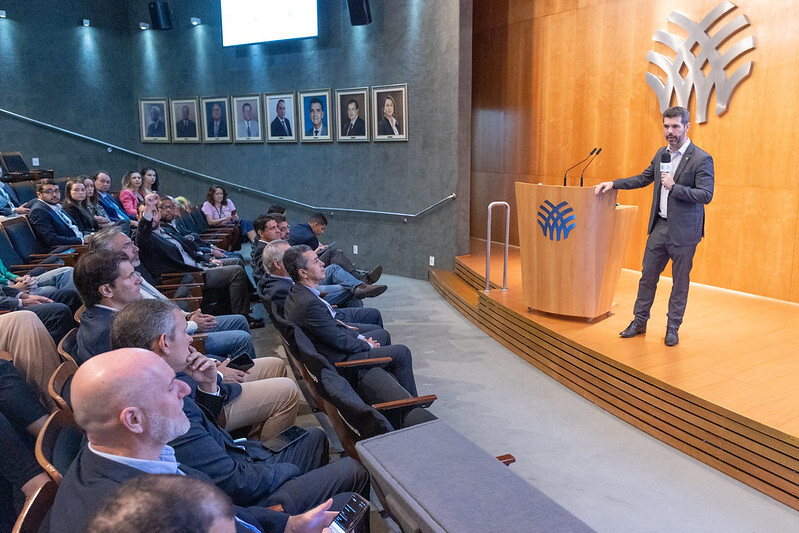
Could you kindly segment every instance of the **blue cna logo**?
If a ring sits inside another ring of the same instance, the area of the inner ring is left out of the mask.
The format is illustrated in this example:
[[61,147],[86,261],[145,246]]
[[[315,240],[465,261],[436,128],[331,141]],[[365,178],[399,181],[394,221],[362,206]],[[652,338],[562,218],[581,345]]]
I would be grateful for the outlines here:
[[543,234],[551,240],[565,240],[576,226],[575,221],[576,217],[573,213],[573,208],[568,205],[568,202],[562,202],[556,206],[547,200],[543,204],[539,206],[538,217],[538,224],[542,230]]

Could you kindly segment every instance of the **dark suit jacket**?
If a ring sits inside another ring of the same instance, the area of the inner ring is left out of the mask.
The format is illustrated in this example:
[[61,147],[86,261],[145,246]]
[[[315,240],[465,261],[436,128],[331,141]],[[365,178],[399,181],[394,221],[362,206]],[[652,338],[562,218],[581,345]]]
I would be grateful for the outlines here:
[[93,216],[87,211],[82,209],[75,204],[64,205],[64,211],[74,220],[81,231],[85,233],[91,233],[100,230],[99,226]]
[[[131,220],[131,218],[126,214],[124,206],[115,198],[109,193],[103,197],[98,195],[98,203],[105,211],[109,219],[115,222],[121,219],[126,220]],[[112,203],[117,206],[121,214],[119,214],[109,205]]]
[[288,118],[283,119],[286,127],[285,130],[280,122],[279,118],[276,117],[271,123],[270,128],[272,136],[291,136],[292,132],[290,122]]
[[82,364],[92,357],[110,350],[110,328],[116,313],[108,309],[93,306],[86,309],[81,318],[77,334],[77,348],[76,361],[79,365]]
[[[53,533],[76,533],[85,531],[87,523],[112,493],[121,485],[129,480],[145,474],[141,471],[129,466],[101,457],[84,447],[76,458],[62,480],[50,513],[49,530]],[[288,518],[287,514],[256,508],[247,509],[236,507],[236,516],[254,526],[262,525],[262,531],[283,531]],[[213,483],[205,474],[180,464],[179,469],[188,476],[210,483]],[[237,531],[248,531],[241,526],[237,525]]]
[[214,122],[212,117],[209,117],[207,124],[207,138],[228,137],[227,129],[227,125],[225,120],[221,120],[219,126],[218,135],[214,135]]
[[257,289],[259,296],[263,301],[268,301],[277,305],[278,313],[284,314],[284,310],[285,302],[293,283],[286,279],[274,276],[269,273],[263,276],[258,284]]
[[152,122],[148,125],[147,130],[147,137],[162,137],[166,136],[165,125],[164,120],[160,119],[156,122]]
[[[0,181],[0,187],[5,191],[14,207],[18,207],[22,205],[22,204],[13,188],[6,183]],[[12,206],[6,205],[0,209],[0,215],[7,216],[13,214]]]
[[289,463],[276,463],[268,464],[263,461],[272,455],[260,442],[248,441],[237,444],[228,432],[218,426],[215,421],[202,407],[187,395],[184,399],[183,410],[190,422],[190,428],[187,433],[169,443],[175,450],[177,460],[182,464],[201,471],[208,476],[238,505],[250,505],[265,498],[272,493],[286,481],[301,474],[300,469],[296,465]]
[[179,251],[170,243],[153,234],[152,222],[142,218],[139,223],[134,239],[140,250],[140,258],[145,267],[153,277],[156,282],[160,283],[162,274],[172,272],[178,272],[201,271],[202,269],[187,265]]
[[194,121],[188,120],[186,125],[183,120],[179,120],[176,124],[176,131],[177,137],[197,137],[196,123]]
[[293,246],[301,244],[307,245],[314,250],[320,245],[318,239],[311,228],[309,224],[299,224],[291,227],[288,239],[289,244]]
[[81,244],[81,239],[76,236],[72,229],[61,220],[46,203],[40,200],[36,200],[33,204],[30,212],[28,216],[32,227],[36,235],[38,244],[44,254],[54,247],[62,245]]
[[263,251],[268,243],[265,242],[259,239],[251,248],[251,259],[250,264],[252,268],[252,276],[257,287],[261,280],[266,274],[262,261],[262,257]]
[[[378,135],[395,135],[394,131],[388,119],[384,116],[380,121],[378,125]],[[401,124],[398,121],[396,125],[399,134],[402,134]]]
[[[667,206],[669,237],[673,244],[681,246],[697,244],[704,235],[704,206],[712,200],[714,189],[714,166],[712,157],[691,142],[682,157],[679,166],[673,174],[675,184],[668,196]],[[640,175],[612,181],[615,189],[631,189],[644,187],[654,182],[653,198],[648,229],[648,233],[652,232],[658,214],[661,190],[660,179],[660,161],[662,153],[668,149],[664,147],[657,151],[649,166]]]
[[[320,129],[319,136],[327,136],[328,134],[328,128],[327,126],[323,124]],[[306,136],[313,137],[313,132],[314,130],[313,125],[306,131]]]
[[342,123],[342,130],[341,134],[344,136],[360,136],[365,135],[365,124],[364,120],[360,117],[358,117],[349,132],[347,131],[351,123],[348,119],[343,125]]
[[351,355],[367,351],[371,349],[370,345],[364,341],[357,338],[359,333],[339,323],[331,315],[327,307],[310,289],[300,284],[295,284],[291,288],[285,302],[284,312],[287,319],[300,327],[313,343],[319,353],[327,358],[333,363],[343,361]]

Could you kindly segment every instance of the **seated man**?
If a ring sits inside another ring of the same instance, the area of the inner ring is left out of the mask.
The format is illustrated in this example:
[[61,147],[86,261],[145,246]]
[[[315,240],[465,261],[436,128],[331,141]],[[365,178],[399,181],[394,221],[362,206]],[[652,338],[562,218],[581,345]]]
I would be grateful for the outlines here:
[[43,296],[47,296],[59,289],[76,289],[72,279],[73,273],[73,267],[61,267],[41,272],[41,268],[35,269],[31,272],[40,271],[41,273],[37,275],[26,274],[21,276],[14,274],[6,269],[4,263],[0,259],[0,285],[10,287],[17,290],[31,294]]
[[109,193],[111,182],[110,176],[106,171],[100,170],[91,178],[94,184],[98,197],[98,202],[105,211],[109,219],[121,228],[123,232],[130,234],[130,228],[136,226],[137,221],[128,216],[122,204]]
[[[205,344],[209,356],[216,356],[222,359],[235,357],[243,353],[255,356],[255,352],[246,317],[239,315],[223,315],[216,317],[212,315],[203,313],[199,310],[186,314],[186,319],[189,324],[188,331],[189,335],[197,333],[207,334]],[[143,277],[140,291],[143,299],[150,299],[169,300],[157,288],[146,280],[151,277],[140,261],[138,247],[118,227],[110,227],[97,232],[90,243],[89,251],[108,251],[125,252],[134,267]]]
[[314,213],[307,224],[301,224],[291,227],[288,239],[289,244],[293,246],[302,244],[308,246],[318,254],[324,265],[338,264],[349,273],[367,284],[374,284],[380,278],[383,269],[380,264],[369,272],[363,273],[355,269],[353,264],[342,251],[322,244],[318,241],[318,236],[324,234],[328,221],[322,213]]
[[43,426],[47,418],[47,413],[21,375],[11,362],[0,359],[0,529],[10,532],[14,517],[20,511],[14,507],[14,492],[21,490],[25,497],[29,497],[50,478],[39,465],[34,455],[34,446],[35,438]]
[[250,438],[266,441],[294,424],[298,407],[299,396],[296,384],[287,377],[284,362],[277,358],[263,358],[255,359],[257,366],[250,375],[255,378],[262,374],[262,363],[269,359],[277,365],[266,365],[272,372],[263,376],[271,379],[254,379],[232,384],[226,383],[220,385],[221,379],[217,374],[217,364],[205,364],[207,358],[191,347],[191,336],[186,333],[187,324],[184,314],[172,302],[157,300],[141,300],[128,305],[117,314],[111,329],[111,348],[141,348],[151,350],[163,358],[181,377],[185,376],[193,391],[197,390],[197,402],[207,406],[216,415],[222,406],[224,410],[226,423],[225,428],[230,431],[251,425]]
[[[21,202],[13,188],[5,182],[0,181],[0,215],[5,216],[20,215],[24,215],[28,214],[30,210],[23,206],[23,202]],[[2,166],[0,166],[0,178],[2,178],[3,174]]]
[[249,310],[250,282],[244,269],[240,266],[218,266],[220,263],[198,263],[198,258],[192,256],[182,243],[165,233],[160,226],[160,213],[157,206],[159,196],[153,192],[145,198],[144,210],[140,219],[135,241],[140,251],[141,260],[157,282],[162,274],[170,272],[205,271],[205,290],[222,290],[228,295],[229,303],[233,313],[247,316],[250,328],[263,327],[263,321],[248,316]]
[[85,530],[95,533],[137,533],[148,531],[207,533],[232,532],[236,530],[236,511],[229,498],[221,491],[210,483],[184,475],[172,474],[138,476],[122,484],[97,512]]
[[[294,282],[288,274],[283,263],[284,254],[290,247],[286,241],[276,240],[265,247],[263,255],[263,262],[268,273],[261,281],[258,287],[259,295],[265,303],[276,304],[278,312],[283,316],[285,301]],[[383,326],[382,317],[378,309],[351,307],[337,309],[335,313],[336,319],[357,327],[361,332],[376,328],[363,326],[370,325]],[[325,293],[324,300],[334,306],[343,291],[342,285],[324,285],[328,275],[318,287],[320,294]],[[335,265],[325,268],[326,274],[328,269],[335,267]]]
[[141,279],[125,253],[118,252],[96,252],[82,255],[75,266],[74,280],[86,308],[81,318],[77,334],[77,353],[75,359],[79,366],[93,357],[108,350],[110,346],[110,328],[116,314],[128,304],[141,299],[140,289]]
[[38,295],[30,294],[8,286],[0,286],[0,310],[7,311],[14,311],[22,309],[30,310],[41,320],[54,342],[58,343],[76,324],[73,318],[73,314],[80,306],[80,298],[77,291],[73,289],[57,289],[50,292],[49,297]]
[[265,274],[261,258],[263,251],[267,244],[280,238],[280,234],[277,221],[273,215],[260,215],[253,222],[254,228],[258,238],[253,244],[251,248],[251,259],[250,264],[252,268],[252,275],[257,287],[260,283],[262,278]]
[[34,200],[28,217],[37,239],[37,243],[41,253],[47,253],[54,248],[63,245],[79,245],[84,243],[83,234],[75,222],[62,208],[60,202],[60,188],[52,179],[43,179],[36,183],[37,200]]
[[366,337],[353,328],[337,320],[335,311],[319,296],[318,285],[324,277],[324,267],[314,250],[304,245],[290,247],[284,254],[283,261],[285,268],[295,283],[290,289],[284,308],[286,318],[302,329],[314,345],[319,354],[325,356],[333,363],[341,361],[380,357],[389,357],[393,360],[385,367],[412,396],[418,396],[412,366],[411,352],[403,345],[384,345],[390,343],[390,338],[385,330],[380,329],[368,331],[370,337]]
[[[49,526],[52,533],[74,533],[87,531],[87,524],[115,489],[128,480],[146,474],[182,474],[205,481],[210,481],[207,476],[184,463],[177,464],[174,451],[167,443],[186,432],[190,425],[181,407],[188,403],[197,406],[187,397],[190,387],[176,378],[174,371],[158,356],[148,351],[136,349],[125,349],[99,355],[80,367],[72,382],[72,397],[76,422],[85,430],[88,443],[81,451],[63,478],[50,514]],[[328,501],[300,516],[272,511],[262,507],[236,508],[237,524],[249,531],[318,531],[307,526],[325,520],[329,515],[324,515]]]
[[50,409],[55,408],[56,404],[49,394],[47,389],[49,380],[61,362],[53,339],[48,335],[44,325],[34,313],[25,310],[17,312],[0,315],[0,349],[11,354],[13,365],[20,373],[32,390],[37,394],[39,401]]

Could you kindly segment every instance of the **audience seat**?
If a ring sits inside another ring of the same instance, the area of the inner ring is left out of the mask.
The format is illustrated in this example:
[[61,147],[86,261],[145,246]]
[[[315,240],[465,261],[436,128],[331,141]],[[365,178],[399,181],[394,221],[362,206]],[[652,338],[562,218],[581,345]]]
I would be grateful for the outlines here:
[[77,328],[72,328],[59,342],[57,349],[62,362],[69,361],[74,361],[74,357],[77,350]]
[[[33,260],[38,259],[45,259],[49,262],[56,260],[61,260],[68,266],[74,266],[79,250],[85,250],[85,247],[77,246],[60,246],[43,254],[37,253],[38,247],[36,237],[26,215],[6,219],[0,224],[5,232],[14,249],[25,263],[29,263]],[[53,254],[57,254],[57,258],[52,259]],[[71,249],[71,252],[66,253],[64,252]]]
[[62,266],[61,261],[57,255],[52,255],[42,260],[33,260],[26,263],[14,248],[5,231],[5,229],[0,222],[0,259],[8,270],[17,275],[26,275],[24,274],[38,275],[47,270],[58,268]]
[[23,205],[37,198],[34,181],[19,181],[9,183],[9,184],[16,194],[18,198]]
[[50,415],[37,438],[35,448],[36,459],[52,480],[59,484],[63,475],[69,467],[80,450],[84,434],[83,430],[75,423],[72,412],[59,409]]
[[67,411],[71,413],[72,411],[69,399],[69,387],[72,377],[78,369],[77,363],[73,360],[69,360],[61,363],[51,377],[48,383],[48,392],[58,405],[60,409]]
[[40,529],[54,501],[58,486],[53,480],[49,480],[38,488],[31,497],[26,500],[24,506],[13,527],[12,533],[37,533]]

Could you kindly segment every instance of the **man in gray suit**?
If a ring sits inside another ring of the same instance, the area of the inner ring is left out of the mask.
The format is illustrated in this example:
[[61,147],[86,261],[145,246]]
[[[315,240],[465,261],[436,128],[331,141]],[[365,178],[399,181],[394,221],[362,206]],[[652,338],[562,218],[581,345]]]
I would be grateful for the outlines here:
[[[645,332],[659,277],[669,260],[672,260],[673,285],[669,305],[665,344],[670,347],[679,343],[678,330],[682,322],[688,295],[690,271],[696,246],[704,235],[704,205],[712,201],[714,186],[714,163],[710,155],[691,143],[687,136],[690,125],[690,115],[687,109],[674,106],[663,112],[663,128],[668,147],[660,148],[647,169],[637,176],[601,183],[595,186],[595,195],[615,189],[631,189],[645,187],[659,178],[659,183],[655,184],[642,272],[634,312],[635,318],[620,335],[626,339]],[[671,167],[660,168],[667,159]]]

